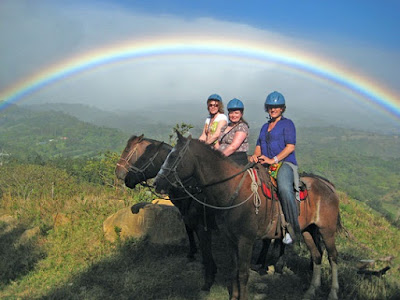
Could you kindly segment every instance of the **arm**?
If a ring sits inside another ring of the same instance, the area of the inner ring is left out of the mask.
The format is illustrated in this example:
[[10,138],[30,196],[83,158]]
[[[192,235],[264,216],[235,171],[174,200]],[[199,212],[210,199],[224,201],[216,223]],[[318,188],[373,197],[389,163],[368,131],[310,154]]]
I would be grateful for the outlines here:
[[206,143],[207,144],[211,144],[215,142],[219,137],[221,132],[222,127],[226,125],[228,123],[224,120],[220,120],[222,121],[219,121],[215,132],[211,135],[207,136]]
[[202,134],[200,136],[198,140],[205,142],[207,138],[206,134],[207,124],[205,124],[203,128]]
[[237,131],[234,136],[232,143],[226,148],[224,150],[222,153],[226,156],[228,156],[235,152],[241,145],[246,138],[247,137],[247,133],[242,131]]
[[253,162],[257,163],[258,161],[258,157],[262,156],[261,155],[261,146],[257,145],[255,148],[253,155],[250,157],[250,161]]
[[[291,153],[295,150],[295,145],[293,144],[287,144],[286,146],[276,157],[278,161],[282,161],[284,159]],[[275,162],[274,158],[267,158],[266,156],[262,155],[258,158],[261,163],[274,164]]]

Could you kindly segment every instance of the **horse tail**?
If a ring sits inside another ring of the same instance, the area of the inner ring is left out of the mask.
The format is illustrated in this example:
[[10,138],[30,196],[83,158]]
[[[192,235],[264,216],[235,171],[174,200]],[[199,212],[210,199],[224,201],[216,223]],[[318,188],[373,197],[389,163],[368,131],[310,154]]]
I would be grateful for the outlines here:
[[338,213],[337,224],[336,223],[337,228],[336,226],[336,231],[337,233],[341,233],[341,232],[345,231],[345,229],[341,220],[341,216],[339,211]]

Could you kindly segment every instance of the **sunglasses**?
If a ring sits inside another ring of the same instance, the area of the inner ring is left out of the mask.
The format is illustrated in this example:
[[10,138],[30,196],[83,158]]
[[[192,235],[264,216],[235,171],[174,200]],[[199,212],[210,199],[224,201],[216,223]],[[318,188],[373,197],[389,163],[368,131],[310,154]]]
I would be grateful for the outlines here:
[[208,104],[208,107],[219,107],[219,104]]

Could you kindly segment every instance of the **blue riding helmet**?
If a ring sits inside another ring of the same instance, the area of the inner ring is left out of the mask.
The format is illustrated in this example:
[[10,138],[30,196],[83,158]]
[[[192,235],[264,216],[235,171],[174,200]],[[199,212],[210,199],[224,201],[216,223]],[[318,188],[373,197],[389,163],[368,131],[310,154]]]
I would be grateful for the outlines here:
[[216,94],[213,94],[209,96],[207,100],[208,101],[212,100],[222,102],[222,99],[220,95]]
[[281,106],[281,107],[285,106],[285,100],[284,96],[280,93],[276,91],[274,91],[267,96],[265,103],[265,107],[270,106]]
[[228,111],[231,110],[244,110],[244,105],[242,101],[236,98],[232,98],[234,99],[230,100],[227,106]]

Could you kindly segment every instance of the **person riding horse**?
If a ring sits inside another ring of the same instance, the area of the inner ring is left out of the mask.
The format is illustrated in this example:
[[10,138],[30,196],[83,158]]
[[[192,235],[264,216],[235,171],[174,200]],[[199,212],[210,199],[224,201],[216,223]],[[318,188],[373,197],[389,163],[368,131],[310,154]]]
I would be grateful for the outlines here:
[[215,145],[221,132],[222,127],[227,124],[228,120],[227,116],[224,113],[224,109],[222,99],[220,95],[217,94],[213,94],[208,97],[207,102],[207,108],[210,115],[206,118],[202,133],[199,138],[199,140],[211,145]]
[[285,98],[281,93],[274,91],[267,96],[264,106],[266,111],[269,115],[269,121],[262,126],[253,155],[249,159],[254,162],[259,162],[269,169],[269,173],[276,178],[282,209],[286,219],[289,224],[287,228],[288,232],[282,242],[289,244],[292,243],[296,236],[300,234],[300,228],[298,222],[298,211],[295,192],[295,182],[298,182],[298,171],[297,162],[295,154],[296,134],[295,126],[293,122],[282,115],[286,109]]
[[234,98],[228,102],[227,108],[229,113],[229,123],[221,128],[221,134],[218,139],[218,141],[214,147],[220,151],[225,155],[228,156],[237,163],[241,165],[247,165],[248,163],[247,152],[249,148],[248,138],[249,132],[249,127],[247,122],[243,119],[244,105],[242,101],[236,98]]

